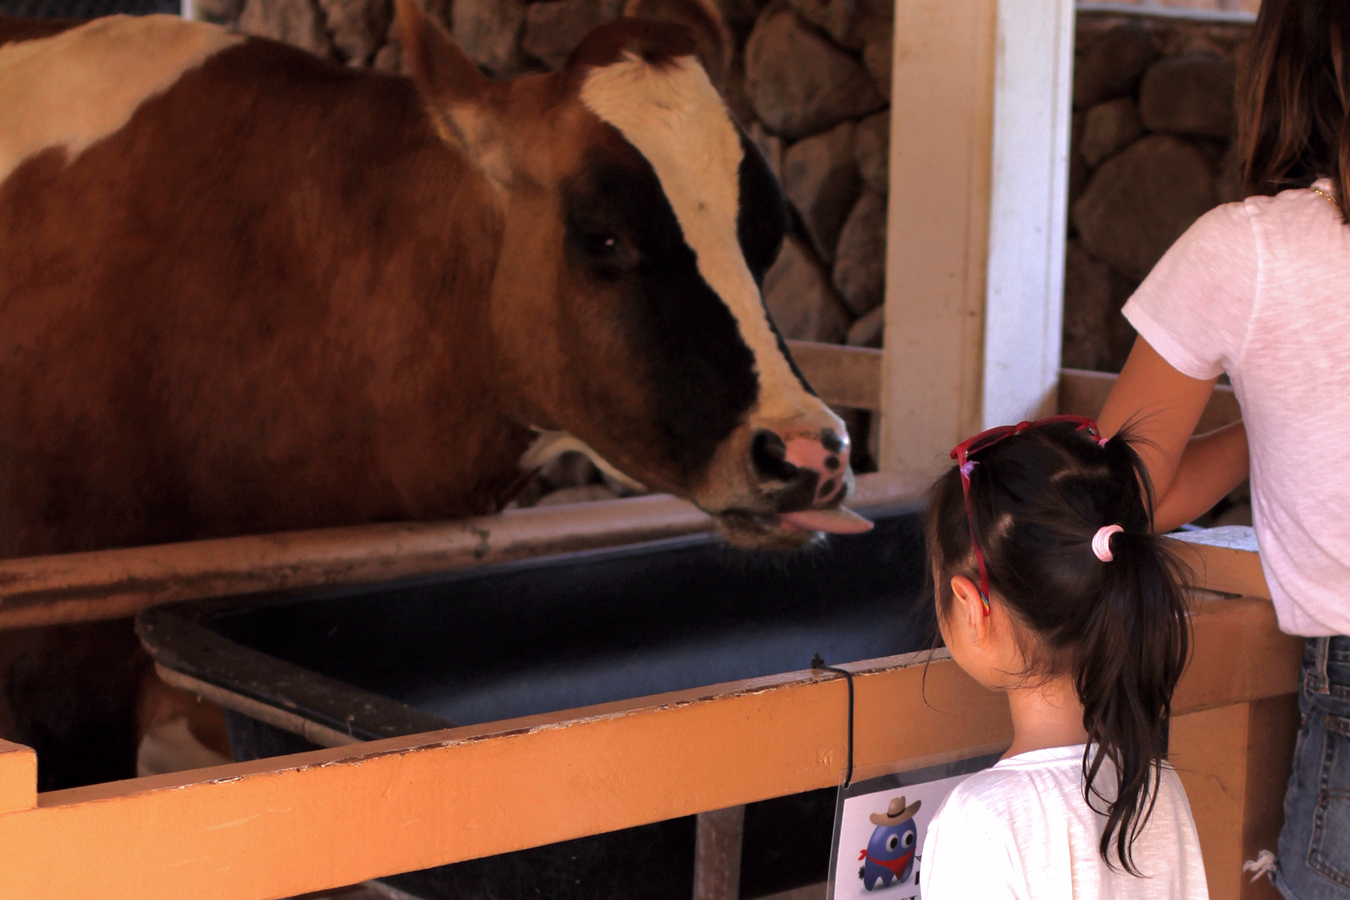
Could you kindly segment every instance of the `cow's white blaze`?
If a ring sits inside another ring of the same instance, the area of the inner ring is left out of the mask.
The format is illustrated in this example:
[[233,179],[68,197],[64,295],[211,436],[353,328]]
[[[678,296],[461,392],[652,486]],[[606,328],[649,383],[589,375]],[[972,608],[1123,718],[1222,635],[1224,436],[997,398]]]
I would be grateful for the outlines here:
[[26,158],[51,147],[65,147],[68,162],[99,140],[122,129],[142,103],[170,88],[181,76],[215,54],[244,40],[218,27],[165,15],[138,17],[112,15],[46,38],[0,45],[0,182],[4,181]]
[[694,251],[701,276],[731,310],[742,337],[753,354],[760,383],[758,415],[769,422],[828,416],[842,434],[842,426],[821,402],[802,388],[778,346],[756,284],[738,243],[739,172],[744,150],[723,103],[700,64],[692,57],[681,57],[662,65],[650,65],[631,52],[621,60],[589,72],[579,95],[584,105],[599,118],[616,128],[652,165],[690,248]]

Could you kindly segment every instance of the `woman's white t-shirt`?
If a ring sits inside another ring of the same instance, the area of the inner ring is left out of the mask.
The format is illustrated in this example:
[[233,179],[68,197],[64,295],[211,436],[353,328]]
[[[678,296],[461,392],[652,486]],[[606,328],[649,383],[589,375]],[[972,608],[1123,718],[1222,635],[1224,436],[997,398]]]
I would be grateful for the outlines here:
[[[1242,410],[1250,447],[1254,523],[1264,570],[1281,628],[1288,633],[1310,637],[1350,633],[1350,410],[1350,232],[1334,204],[1310,189],[1298,189],[1220,206],[1203,216],[1171,248],[1124,307],[1124,314],[1144,339],[1175,369],[1196,379],[1209,379],[1228,372]],[[1316,184],[1331,193],[1330,181]]]
[[[1008,758],[960,783],[943,802],[928,828],[920,857],[921,895],[925,900],[1004,900],[1104,900],[1109,897],[1136,900],[1207,900],[1209,895],[1195,825],[1180,780],[1172,769],[1164,765],[1154,810],[1133,846],[1133,859],[1143,878],[1107,866],[1098,849],[1106,817],[1088,807],[1082,794],[1084,745],[1032,751]],[[1111,781],[1108,768],[1099,777],[1103,786]]]

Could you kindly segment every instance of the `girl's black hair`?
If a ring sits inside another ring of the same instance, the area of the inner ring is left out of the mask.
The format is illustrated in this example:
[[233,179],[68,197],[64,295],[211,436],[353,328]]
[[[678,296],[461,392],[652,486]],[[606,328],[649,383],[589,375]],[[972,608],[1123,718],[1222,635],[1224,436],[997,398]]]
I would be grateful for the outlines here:
[[[1102,445],[1069,422],[1035,427],[976,453],[970,477],[968,522],[959,470],[952,467],[931,488],[926,532],[935,569],[937,613],[945,622],[953,600],[949,579],[958,574],[980,583],[971,541],[972,529],[984,555],[993,604],[1002,604],[1013,619],[1029,679],[1072,673],[1090,742],[1083,761],[1085,801],[1107,817],[1099,851],[1112,866],[1111,847],[1124,870],[1138,876],[1131,849],[1152,811],[1166,753],[1166,728],[1173,692],[1189,656],[1190,636],[1185,587],[1187,573],[1160,536],[1152,534],[1153,489],[1128,435],[1118,435]],[[1111,562],[1100,561],[1091,546],[1098,529],[1114,523],[1125,529],[1110,538]],[[1098,779],[1113,776],[1114,791],[1099,789]]]
[[1262,0],[1238,85],[1239,145],[1243,162],[1243,196],[1274,193],[1290,187],[1308,187],[1319,177],[1331,177],[1344,222],[1350,223],[1350,4],[1342,0]]

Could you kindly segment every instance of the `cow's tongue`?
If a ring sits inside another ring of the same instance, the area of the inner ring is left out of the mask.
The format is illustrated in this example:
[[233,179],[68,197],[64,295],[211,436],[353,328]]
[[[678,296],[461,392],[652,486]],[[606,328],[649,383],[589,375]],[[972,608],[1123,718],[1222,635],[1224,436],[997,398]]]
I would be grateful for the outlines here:
[[806,510],[782,514],[779,519],[787,525],[806,531],[816,531],[843,534],[854,534],[867,532],[873,528],[872,522],[843,507],[834,509]]

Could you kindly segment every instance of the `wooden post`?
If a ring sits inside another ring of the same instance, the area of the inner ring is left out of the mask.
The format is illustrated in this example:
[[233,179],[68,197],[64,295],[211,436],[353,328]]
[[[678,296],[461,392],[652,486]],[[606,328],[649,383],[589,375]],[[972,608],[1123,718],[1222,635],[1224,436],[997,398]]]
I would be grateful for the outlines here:
[[889,173],[888,236],[880,468],[908,480],[925,481],[935,475],[947,450],[980,423],[985,283],[989,213],[996,0],[908,0],[896,3]]
[[738,900],[745,807],[741,805],[702,813],[697,817],[693,900]]
[[37,761],[35,752],[30,748],[0,739],[0,814],[37,808]]
[[1059,364],[1074,10],[1073,0],[907,0],[896,4],[892,97],[881,469],[921,483],[932,479],[952,445],[979,428],[1054,407]]
[[1282,807],[1299,723],[1296,695],[1291,694],[1195,712],[1172,720],[1170,756],[1185,787],[1200,837],[1210,895],[1215,900],[1278,900],[1279,894],[1264,876],[1254,882],[1242,870],[1243,861],[1254,859],[1262,849],[1274,851],[1282,821]]
[[998,11],[994,86],[990,213],[985,300],[981,429],[1054,412],[1061,355],[1074,32],[1076,13],[1074,0],[1001,0]]

